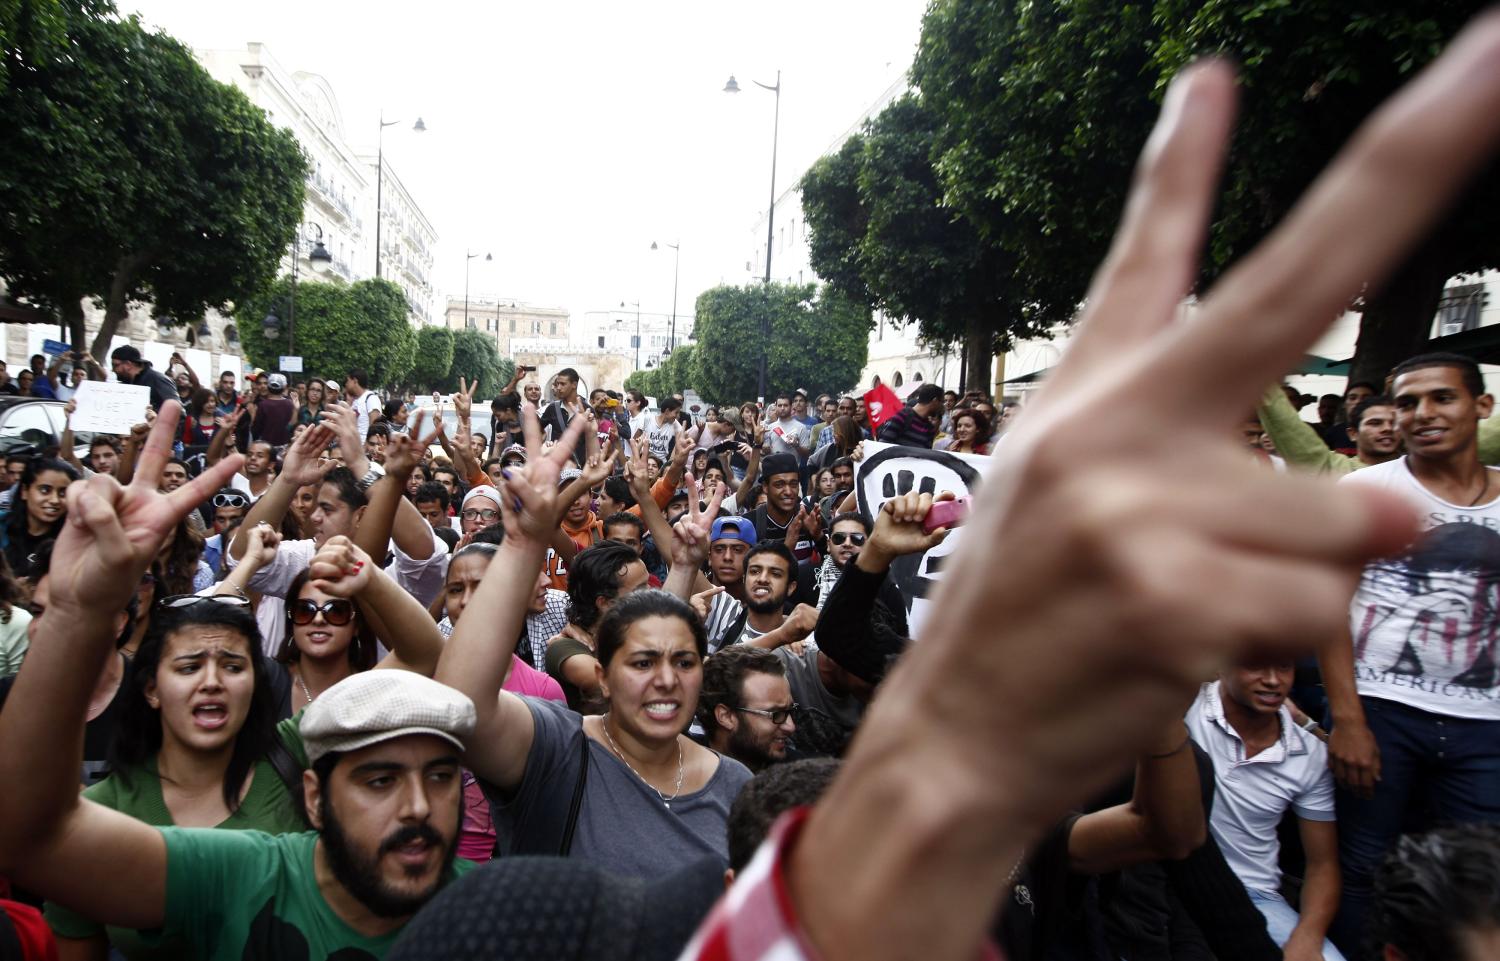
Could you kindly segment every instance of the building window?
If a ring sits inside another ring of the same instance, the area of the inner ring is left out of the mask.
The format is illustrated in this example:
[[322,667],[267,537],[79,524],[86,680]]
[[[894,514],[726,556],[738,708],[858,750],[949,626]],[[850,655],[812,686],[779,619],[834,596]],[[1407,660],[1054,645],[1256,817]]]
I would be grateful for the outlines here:
[[517,324],[515,318],[511,318],[509,321],[509,333],[514,334],[517,329]]
[[549,333],[552,337],[557,335],[557,323],[553,321],[549,323]]
[[896,371],[893,376],[893,387],[899,388],[904,384],[902,372]]
[[1480,324],[1480,315],[1486,304],[1485,284],[1452,286],[1445,290],[1440,301],[1437,314],[1438,336],[1445,336],[1477,328]]
[[597,336],[598,348],[602,350],[606,345],[606,340],[605,336]]

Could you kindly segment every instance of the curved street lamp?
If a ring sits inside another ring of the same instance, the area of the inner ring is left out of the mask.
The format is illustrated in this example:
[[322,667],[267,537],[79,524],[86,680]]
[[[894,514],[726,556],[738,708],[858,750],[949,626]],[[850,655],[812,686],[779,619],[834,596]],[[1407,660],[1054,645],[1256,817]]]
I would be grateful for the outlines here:
[[[678,291],[678,283],[680,263],[680,242],[675,244],[665,244],[669,248],[674,250],[674,286],[669,338],[669,344],[665,353],[669,354],[675,347],[675,325]],[[659,250],[658,245],[654,240],[651,245],[651,251]],[[734,84],[733,76],[729,83]]]
[[[376,257],[375,276],[378,280],[382,275],[381,260],[381,229],[383,217],[383,134],[385,127],[397,125],[403,121],[383,121],[383,109],[379,116],[379,131],[377,151],[377,199],[376,222]],[[426,132],[427,127],[419,116],[411,128],[416,133]]]
[[[768,221],[768,234],[764,283],[771,283],[772,254],[774,235],[774,216],[777,152],[779,137],[779,102],[781,90],[781,73],[778,69],[775,85],[769,85],[753,80],[756,86],[773,92],[776,96],[775,110],[773,124],[773,150],[772,154],[770,200],[767,213]],[[758,389],[760,404],[765,402],[767,371],[767,356],[770,338],[770,321],[768,312],[762,319],[762,346],[759,360]],[[738,93],[741,89],[732,74],[722,91],[728,93]]]
[[[464,328],[468,330],[469,324],[469,289],[470,265],[473,259],[477,258],[479,254],[466,251],[466,263],[464,309]],[[493,258],[491,253],[487,253],[483,256],[486,262],[492,262]],[[496,323],[498,324],[498,313]]]

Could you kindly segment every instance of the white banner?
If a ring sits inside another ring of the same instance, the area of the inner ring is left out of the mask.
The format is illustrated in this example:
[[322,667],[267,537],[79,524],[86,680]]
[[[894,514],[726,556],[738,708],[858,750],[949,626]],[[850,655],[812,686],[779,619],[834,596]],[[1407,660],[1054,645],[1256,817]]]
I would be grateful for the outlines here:
[[[992,459],[988,456],[954,453],[864,441],[864,457],[857,463],[855,485],[859,512],[872,522],[887,499],[913,491],[939,493],[950,490],[957,497],[977,493],[983,473]],[[941,566],[961,540],[965,528],[961,526],[952,530],[941,544],[924,554],[903,556],[894,561],[889,575],[907,601],[909,629],[912,637],[918,637],[930,603],[927,598],[941,576]]]
[[281,371],[287,373],[303,373],[303,357],[295,355],[283,355],[279,357],[279,366]]
[[142,386],[84,380],[75,395],[76,409],[71,419],[73,430],[81,432],[88,431],[127,435],[133,426],[145,421],[145,412],[150,403],[150,389]]

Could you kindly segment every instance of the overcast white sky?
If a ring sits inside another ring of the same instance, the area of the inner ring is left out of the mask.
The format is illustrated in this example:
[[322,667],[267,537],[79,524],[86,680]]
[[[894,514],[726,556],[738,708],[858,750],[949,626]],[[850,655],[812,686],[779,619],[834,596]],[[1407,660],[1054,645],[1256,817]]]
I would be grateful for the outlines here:
[[[439,293],[463,294],[465,248],[495,255],[491,265],[476,259],[470,290],[569,308],[574,317],[639,299],[647,312],[671,310],[672,252],[650,252],[651,241],[682,243],[680,311],[688,312],[697,293],[720,282],[743,283],[754,244],[753,225],[768,201],[773,95],[749,84],[783,75],[778,193],[792,182],[911,64],[926,0],[760,0],[754,3],[672,2],[349,2],[345,0],[122,0],[119,5],[195,47],[234,48],[260,40],[286,69],[321,73],[334,86],[353,145],[373,147],[378,111],[409,121],[420,114],[429,130],[418,136],[393,127],[386,135],[386,154],[440,234],[434,280]],[[732,72],[745,90],[734,97],[720,91]]]

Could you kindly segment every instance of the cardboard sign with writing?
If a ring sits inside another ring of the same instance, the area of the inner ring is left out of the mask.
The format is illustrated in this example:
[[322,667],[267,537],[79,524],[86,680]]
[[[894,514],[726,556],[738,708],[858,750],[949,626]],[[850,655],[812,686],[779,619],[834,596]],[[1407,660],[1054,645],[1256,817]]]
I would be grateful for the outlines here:
[[150,403],[150,389],[144,386],[84,380],[74,397],[76,409],[71,419],[73,430],[80,432],[90,431],[126,435],[135,424],[145,422],[145,412]]

